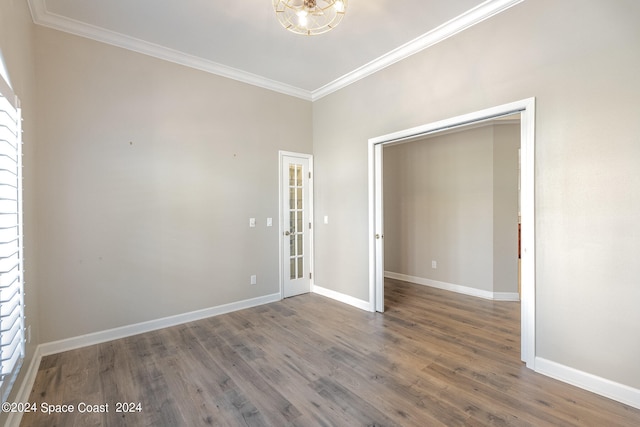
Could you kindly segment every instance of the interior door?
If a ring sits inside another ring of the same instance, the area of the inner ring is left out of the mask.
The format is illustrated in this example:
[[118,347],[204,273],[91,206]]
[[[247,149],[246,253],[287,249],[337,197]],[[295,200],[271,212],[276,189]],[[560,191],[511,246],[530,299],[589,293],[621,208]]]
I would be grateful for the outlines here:
[[374,181],[375,203],[375,264],[375,284],[376,288],[375,303],[375,310],[378,312],[384,312],[384,231],[383,174],[383,144],[377,144],[374,148],[374,159],[375,177]]
[[281,155],[281,203],[281,236],[282,240],[281,251],[281,262],[283,298],[310,292],[311,276],[311,244],[310,187],[311,183],[310,168],[310,160],[309,156],[299,157],[292,155]]

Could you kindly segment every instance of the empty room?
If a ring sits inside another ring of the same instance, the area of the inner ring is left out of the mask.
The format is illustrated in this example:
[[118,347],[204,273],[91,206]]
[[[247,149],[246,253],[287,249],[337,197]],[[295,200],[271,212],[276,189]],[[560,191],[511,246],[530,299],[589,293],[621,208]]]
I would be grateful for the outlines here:
[[360,0],[248,0],[244,2],[123,0],[3,0],[0,5],[0,357],[1,426],[453,426],[634,426],[640,424],[640,222],[640,2],[631,0],[490,0],[367,2]]

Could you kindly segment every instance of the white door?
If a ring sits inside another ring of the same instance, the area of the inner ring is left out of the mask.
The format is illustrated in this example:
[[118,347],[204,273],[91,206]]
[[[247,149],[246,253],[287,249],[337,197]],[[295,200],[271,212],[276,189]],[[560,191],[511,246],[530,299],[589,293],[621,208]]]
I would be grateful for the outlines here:
[[311,278],[311,194],[310,155],[281,154],[281,228],[281,275],[283,295],[284,298],[310,292]]
[[383,144],[377,144],[374,148],[374,156],[375,180],[374,184],[375,198],[375,244],[375,280],[376,292],[375,299],[376,303],[375,310],[379,312],[384,312],[384,218],[383,214],[384,210],[383,195]]

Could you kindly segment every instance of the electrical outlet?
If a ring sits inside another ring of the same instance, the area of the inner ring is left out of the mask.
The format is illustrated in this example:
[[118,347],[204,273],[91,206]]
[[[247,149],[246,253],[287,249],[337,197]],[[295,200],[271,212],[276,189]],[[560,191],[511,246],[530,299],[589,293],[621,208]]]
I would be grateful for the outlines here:
[[431,265],[432,269],[436,269],[437,267],[437,261],[433,260],[432,259]]
[[256,227],[256,219],[254,218],[250,218],[249,221],[249,227],[254,228],[252,227]]
[[257,276],[255,275],[251,275],[250,278],[250,284],[252,285],[256,285],[257,283]]

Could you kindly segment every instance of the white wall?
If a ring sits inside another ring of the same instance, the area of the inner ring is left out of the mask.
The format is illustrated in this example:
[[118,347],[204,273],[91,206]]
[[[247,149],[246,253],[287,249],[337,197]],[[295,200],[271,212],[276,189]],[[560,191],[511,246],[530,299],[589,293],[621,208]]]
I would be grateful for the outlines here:
[[[48,342],[257,297],[278,293],[278,150],[311,152],[311,106],[309,102],[39,26],[36,30],[39,131],[38,182],[38,247],[43,255],[37,267],[43,284],[41,294],[42,342]],[[257,228],[248,228],[250,216],[257,219]],[[274,218],[274,227],[266,228],[266,217]],[[249,285],[252,274],[257,275],[258,285]]]
[[314,103],[314,147],[316,178],[316,220],[327,214],[332,218],[329,224],[316,226],[316,284],[364,300],[368,299],[368,247],[367,142],[369,138],[530,97],[536,97],[536,312],[537,356],[632,387],[640,388],[640,370],[636,369],[640,346],[640,319],[640,265],[635,259],[640,251],[640,178],[637,172],[640,156],[640,80],[637,72],[640,68],[640,2],[629,0],[604,1],[542,0],[526,1],[443,42]]

